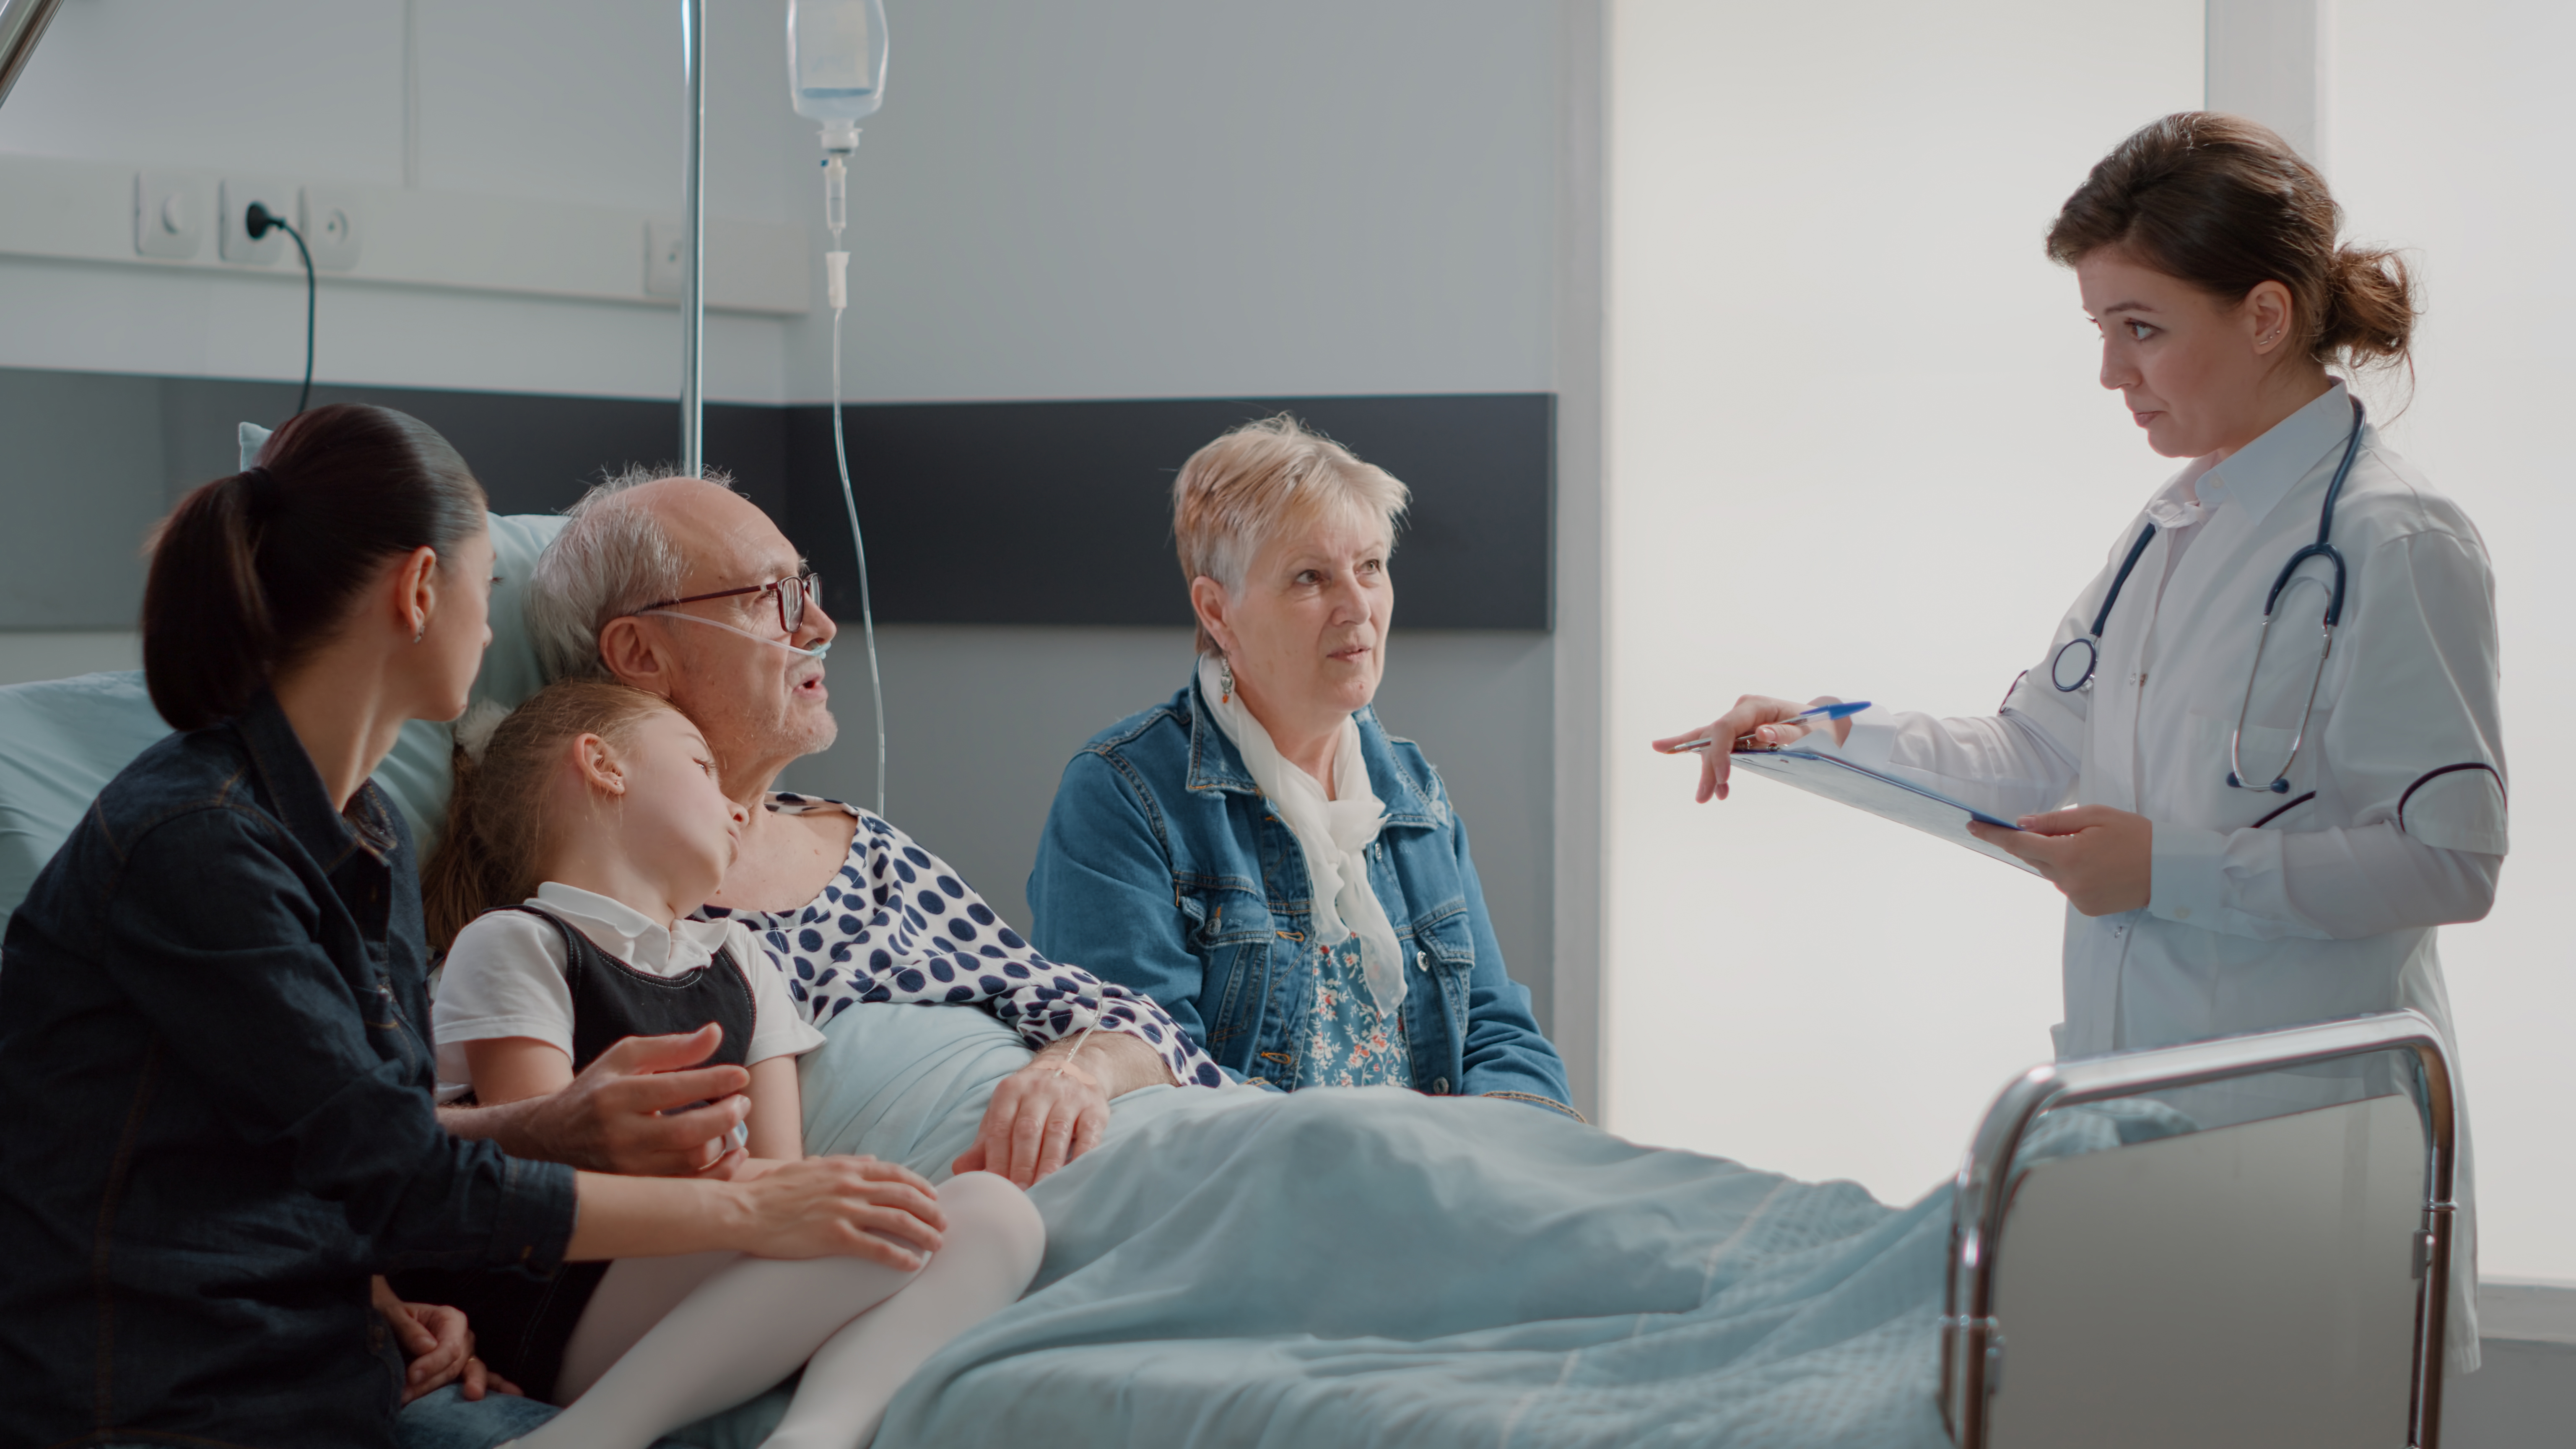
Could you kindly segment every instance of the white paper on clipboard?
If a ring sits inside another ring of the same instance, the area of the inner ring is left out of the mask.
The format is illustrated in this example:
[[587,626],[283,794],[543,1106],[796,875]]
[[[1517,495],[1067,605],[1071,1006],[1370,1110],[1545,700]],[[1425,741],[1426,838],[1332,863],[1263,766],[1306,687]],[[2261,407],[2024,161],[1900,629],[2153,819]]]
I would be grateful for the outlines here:
[[1780,750],[1734,752],[1729,758],[1732,769],[1762,775],[1930,834],[2037,875],[2032,867],[2005,851],[1970,834],[1966,827],[1971,819],[2012,829],[2013,825],[1925,787],[1828,754],[1794,747]]

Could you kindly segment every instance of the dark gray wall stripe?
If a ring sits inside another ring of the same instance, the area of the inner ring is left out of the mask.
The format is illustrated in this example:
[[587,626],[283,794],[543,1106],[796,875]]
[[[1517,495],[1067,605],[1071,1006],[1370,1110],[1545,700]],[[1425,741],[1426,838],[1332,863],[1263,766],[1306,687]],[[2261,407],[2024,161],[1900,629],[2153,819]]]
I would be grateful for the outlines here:
[[[1186,625],[1191,617],[1171,537],[1170,488],[1180,465],[1200,446],[1235,424],[1288,409],[1406,482],[1415,500],[1395,558],[1399,618],[1409,627],[1547,629],[1550,623],[1552,397],[1530,394],[1231,400],[1206,399],[866,406],[845,410],[853,479],[870,551],[878,618],[898,622]],[[856,608],[846,531],[831,455],[828,409],[787,409],[791,531],[827,577],[827,604],[845,618]]]
[[[845,409],[856,494],[875,572],[878,618],[909,623],[1179,624],[1190,618],[1170,541],[1168,488],[1187,455],[1231,425],[1286,408],[1407,481],[1415,502],[1398,550],[1399,617],[1411,627],[1545,629],[1551,622],[1552,395],[1505,394],[1333,398],[866,405]],[[130,629],[140,600],[139,544],[152,522],[185,489],[233,470],[234,423],[279,420],[294,403],[293,385],[0,368],[0,455],[7,467],[0,539],[0,629]],[[477,470],[499,512],[561,509],[605,469],[665,462],[676,453],[676,408],[668,401],[316,385],[314,402],[369,401],[407,411],[442,431]],[[707,410],[708,459],[783,523],[827,577],[827,604],[855,616],[855,575],[833,466],[826,408],[713,405]]]

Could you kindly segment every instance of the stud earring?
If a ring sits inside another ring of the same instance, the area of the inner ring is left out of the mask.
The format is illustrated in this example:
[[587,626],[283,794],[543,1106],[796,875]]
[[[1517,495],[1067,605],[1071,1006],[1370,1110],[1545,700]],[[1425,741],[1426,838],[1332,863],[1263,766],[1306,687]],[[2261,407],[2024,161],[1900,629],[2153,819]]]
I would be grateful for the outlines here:
[[1230,702],[1231,696],[1235,689],[1235,682],[1229,658],[1221,653],[1219,661],[1219,680],[1221,695],[1221,702]]

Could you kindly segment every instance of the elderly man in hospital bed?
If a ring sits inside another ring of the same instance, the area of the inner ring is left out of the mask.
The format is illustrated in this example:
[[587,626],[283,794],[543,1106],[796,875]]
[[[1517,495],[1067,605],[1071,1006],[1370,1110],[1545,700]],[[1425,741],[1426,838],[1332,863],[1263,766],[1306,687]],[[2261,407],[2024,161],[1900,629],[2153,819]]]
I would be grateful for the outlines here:
[[799,553],[761,510],[717,481],[636,474],[599,485],[579,502],[534,569],[522,608],[546,675],[612,678],[670,699],[699,723],[715,755],[723,790],[751,811],[737,862],[702,918],[742,920],[764,939],[802,1013],[819,1026],[859,1002],[978,1004],[1015,1029],[1037,1058],[998,1088],[978,1138],[958,1168],[988,1167],[1026,1185],[1097,1143],[1108,1123],[1108,1098],[1146,1084],[1219,1082],[1222,1076],[1155,1002],[1037,953],[946,865],[881,817],[852,805],[777,791],[776,778],[795,758],[829,748],[836,734],[822,660],[837,630]]

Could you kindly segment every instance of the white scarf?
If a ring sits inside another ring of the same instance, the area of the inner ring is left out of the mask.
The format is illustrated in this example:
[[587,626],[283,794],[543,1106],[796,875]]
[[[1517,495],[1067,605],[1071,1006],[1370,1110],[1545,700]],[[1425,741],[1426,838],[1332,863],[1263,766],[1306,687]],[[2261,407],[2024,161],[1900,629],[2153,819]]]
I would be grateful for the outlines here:
[[1369,783],[1356,718],[1345,718],[1334,754],[1334,799],[1305,770],[1286,761],[1261,722],[1220,687],[1218,655],[1208,654],[1199,659],[1199,680],[1204,701],[1219,728],[1237,747],[1251,776],[1300,845],[1314,886],[1313,923],[1316,942],[1329,948],[1351,934],[1359,939],[1365,980],[1380,1017],[1390,1023],[1404,1001],[1405,981],[1394,929],[1370,882],[1365,851],[1378,837],[1385,811]]

